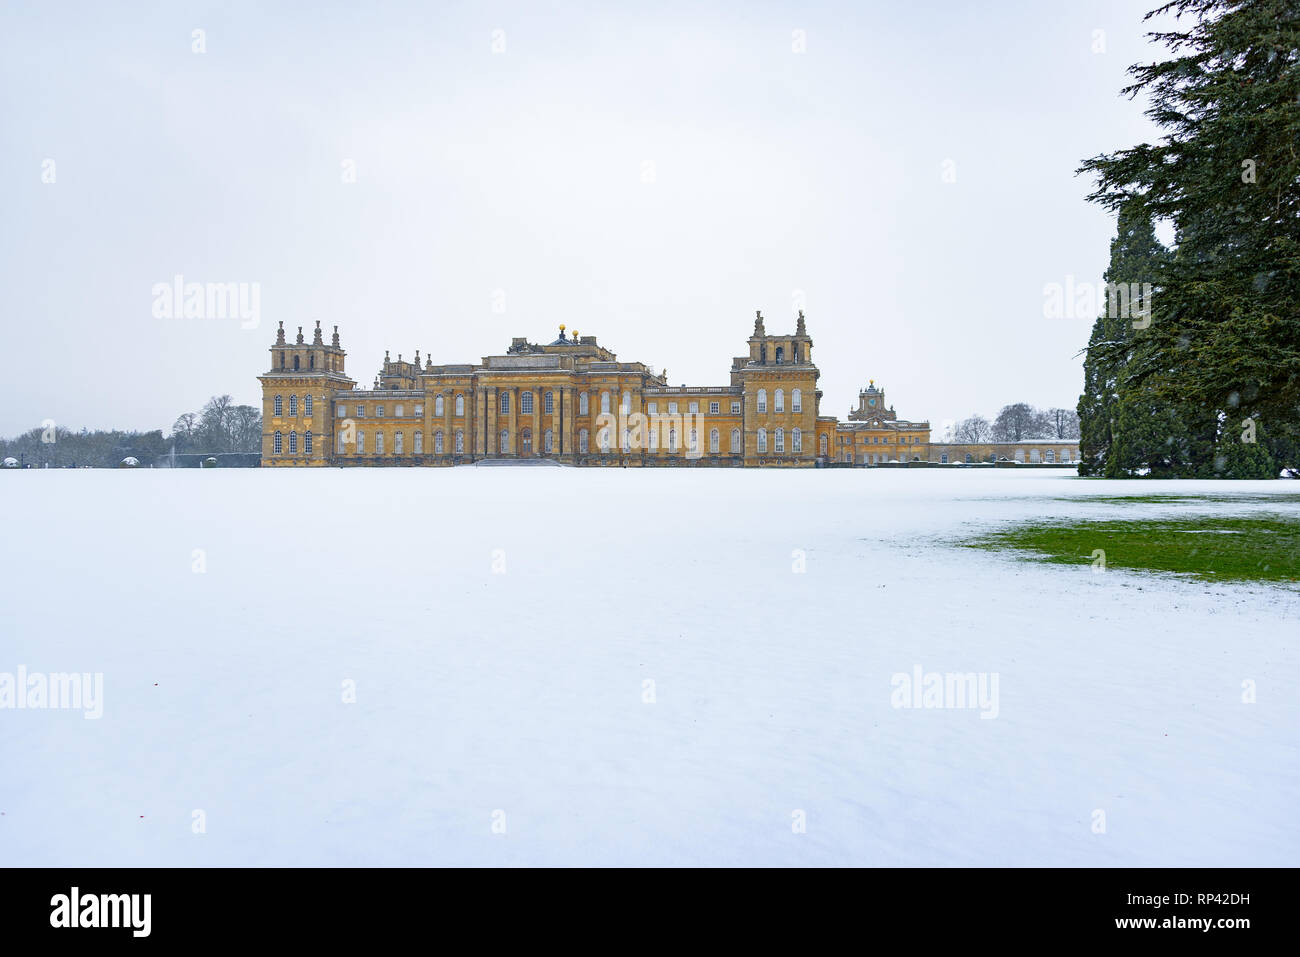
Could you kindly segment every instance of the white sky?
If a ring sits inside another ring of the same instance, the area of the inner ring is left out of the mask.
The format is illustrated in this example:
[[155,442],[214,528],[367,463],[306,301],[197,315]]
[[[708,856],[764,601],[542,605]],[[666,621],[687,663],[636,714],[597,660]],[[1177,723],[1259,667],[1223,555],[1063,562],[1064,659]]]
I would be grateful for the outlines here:
[[[770,333],[793,328],[796,297],[802,294],[824,394],[822,412],[843,416],[869,377],[885,387],[900,416],[941,422],[1022,400],[1043,406],[1075,405],[1091,318],[1044,319],[1044,284],[1101,281],[1114,222],[1083,200],[1090,184],[1073,173],[1086,156],[1153,138],[1141,105],[1118,96],[1129,63],[1157,58],[1140,17],[1155,0],[1045,0],[981,4],[948,2],[635,4],[474,4],[324,3],[267,11],[252,3],[6,4],[0,13],[0,279],[5,295],[0,346],[0,434],[11,435],[51,418],[67,427],[163,428],[216,392],[256,405],[276,326],[339,325],[351,375],[368,387],[386,350],[460,363],[504,351],[513,335],[549,342],[561,321],[632,360],[668,369],[672,383],[724,384],[761,308]],[[179,273],[188,281],[260,283],[260,327],[243,330],[237,320],[155,319],[151,287]],[[206,53],[191,52],[193,29],[206,30]],[[342,183],[342,161],[355,162],[356,183]],[[45,160],[54,159],[55,183],[41,182]],[[1094,31],[1105,30],[1105,53],[1093,53]],[[794,30],[804,30],[806,53],[794,53]],[[504,291],[504,313],[493,311],[493,291]],[[940,175],[951,158],[957,182]]]

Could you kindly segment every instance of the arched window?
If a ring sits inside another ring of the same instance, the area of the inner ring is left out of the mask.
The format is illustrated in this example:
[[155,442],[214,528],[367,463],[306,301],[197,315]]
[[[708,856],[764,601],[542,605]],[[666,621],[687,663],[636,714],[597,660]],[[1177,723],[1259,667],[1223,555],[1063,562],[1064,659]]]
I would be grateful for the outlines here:
[[588,395],[585,391],[579,394],[579,414],[585,416],[589,414],[589,406]]
[[356,450],[358,454],[363,454],[365,451],[365,437],[363,432],[357,430],[356,437]]
[[[548,429],[544,431],[543,438],[543,450],[545,454],[551,454],[553,450],[553,434],[552,430]],[[550,392],[545,395],[550,396]]]
[[598,435],[600,446],[600,452],[607,454],[610,450],[610,430],[608,427],[600,428]]
[[381,431],[377,431],[375,437],[375,451],[377,455],[383,455],[385,451],[385,434]]
[[1037,449],[1031,449],[1029,459],[1031,464],[1039,464],[1041,461],[1040,451]]
[[698,453],[699,449],[698,433],[696,428],[690,428],[688,435],[688,443],[687,450],[693,454]]
[[966,453],[964,457],[965,463],[969,464],[973,462],[973,457],[971,453]]
[[944,452],[945,453],[941,453],[940,462],[942,464],[948,464],[948,453]]
[[280,361],[281,359],[280,367],[283,371],[286,367],[286,357],[283,351],[280,355]]
[[[423,431],[417,431],[413,433],[413,452],[416,454],[423,454]],[[436,443],[440,446],[441,442]],[[440,447],[437,451],[441,451]],[[439,439],[441,434],[439,433]]]
[[309,355],[309,368],[315,369],[315,354],[314,352]]
[[792,412],[799,413],[802,411],[801,389],[794,389],[792,392]]
[[668,451],[674,454],[677,450],[677,433],[675,427],[670,427],[668,438]]
[[455,434],[454,447],[455,454],[463,454],[464,450],[464,432],[458,429]]
[[630,452],[631,448],[631,436],[630,429],[625,426],[622,431],[621,444],[621,448],[624,453]]
[[[579,452],[584,454],[588,452],[589,440],[588,430],[582,428],[579,432]],[[585,401],[585,394],[582,395]]]
[[777,364],[783,363],[784,351],[783,347],[777,346],[775,352],[775,360]]
[[759,428],[757,434],[757,452],[767,452],[767,433],[765,428]]
[[282,396],[277,394],[274,398],[274,416],[282,416]]
[[502,391],[499,396],[499,413],[503,415],[510,415],[510,392]]
[[293,359],[293,369],[297,372],[300,368],[300,357],[296,354]]
[[774,411],[778,413],[784,412],[784,391],[781,389],[776,389],[775,394]]
[[455,398],[455,415],[458,417],[464,417],[464,394],[457,394]]
[[444,446],[443,431],[436,431],[433,436],[434,440],[434,454],[442,454],[444,451]]
[[1055,463],[1055,455],[1054,451],[1049,449],[1045,454],[1045,461],[1048,463]]
[[282,433],[277,430],[273,436],[273,453],[277,455],[282,454]]
[[509,451],[509,435],[508,430],[501,430],[499,434],[499,445],[498,452],[502,454],[507,454]]
[[543,400],[544,414],[552,414],[554,410],[554,404],[553,393],[549,391],[544,393]]
[[1071,450],[1067,449],[1063,449],[1061,453],[1061,459],[1062,463],[1069,464],[1072,460],[1071,454]]
[[313,414],[313,397],[309,394],[304,397],[303,403],[304,405],[304,416],[311,417]]
[[441,418],[444,414],[444,397],[440,394],[435,397],[434,408],[434,415]]
[[631,411],[631,393],[625,390],[622,394],[622,399],[621,403],[622,413],[625,416],[629,415]]
[[719,453],[720,447],[720,439],[719,430],[715,428],[710,431],[709,450],[711,454],[715,454]]
[[289,399],[289,416],[297,416],[297,395],[291,395]]
[[341,454],[346,451],[346,435],[344,431],[340,431],[338,434],[337,451]]
[[404,453],[404,434],[401,430],[395,433],[394,449],[394,453],[400,455]]
[[312,432],[309,430],[305,432],[304,439],[304,451],[307,453],[313,453],[313,437]]
[[766,413],[767,409],[767,393],[765,389],[759,389],[757,396],[757,413]]
[[297,433],[295,429],[289,433],[289,453],[293,454],[297,452]]
[[796,428],[792,430],[792,452],[801,452],[802,448],[802,434],[800,429]]
[[530,391],[521,392],[521,414],[531,415],[533,411],[533,393]]
[[601,394],[601,414],[607,414],[610,412],[610,393],[604,390]]
[[784,429],[780,428],[775,430],[775,451],[781,453],[785,451],[785,436]]
[[1023,450],[1017,449],[1014,453],[1013,458],[1015,462],[1022,464],[1025,462],[1025,455]]
[[819,454],[824,457],[827,453],[828,438],[826,434],[821,434],[819,442]]
[[733,429],[731,433],[730,448],[730,453],[741,453],[741,434],[740,429]]

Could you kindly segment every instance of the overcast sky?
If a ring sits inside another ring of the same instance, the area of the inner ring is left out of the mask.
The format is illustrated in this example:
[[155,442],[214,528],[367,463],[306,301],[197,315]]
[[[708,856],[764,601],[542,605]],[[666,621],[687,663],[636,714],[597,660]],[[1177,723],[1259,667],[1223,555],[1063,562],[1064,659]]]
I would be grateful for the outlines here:
[[[1155,0],[833,3],[367,3],[155,3],[5,3],[0,12],[0,287],[4,292],[0,371],[0,434],[11,435],[50,419],[67,427],[162,429],[218,392],[256,405],[276,326],[339,325],[350,375],[368,387],[386,350],[463,363],[505,351],[513,335],[549,342],[561,323],[684,384],[727,385],[731,357],[744,353],[757,308],[770,332],[792,330],[802,301],[824,390],[822,412],[843,416],[871,377],[902,416],[940,422],[1021,400],[1042,406],[1075,406],[1091,318],[1045,318],[1044,284],[1101,281],[1114,221],[1082,200],[1090,184],[1073,173],[1086,156],[1153,138],[1140,103],[1119,97],[1129,63],[1154,58],[1140,17]],[[154,287],[181,274],[186,282],[258,284],[258,326],[232,318],[158,318]]]

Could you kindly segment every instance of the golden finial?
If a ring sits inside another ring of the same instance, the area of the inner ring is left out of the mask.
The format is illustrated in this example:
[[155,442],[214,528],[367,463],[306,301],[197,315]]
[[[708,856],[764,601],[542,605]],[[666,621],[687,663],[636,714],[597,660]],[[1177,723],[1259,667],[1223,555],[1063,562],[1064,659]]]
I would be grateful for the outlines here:
[[565,323],[564,325],[563,323],[559,325],[559,330],[563,333],[566,328]]

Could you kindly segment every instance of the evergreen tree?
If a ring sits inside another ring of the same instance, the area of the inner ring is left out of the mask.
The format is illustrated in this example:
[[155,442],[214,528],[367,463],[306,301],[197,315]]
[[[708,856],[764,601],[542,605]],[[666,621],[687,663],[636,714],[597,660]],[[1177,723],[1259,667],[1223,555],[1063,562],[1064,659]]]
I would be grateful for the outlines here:
[[[1104,410],[1108,373],[1122,369],[1124,378],[1112,395],[1139,394],[1166,409],[1196,409],[1196,418],[1252,418],[1275,436],[1274,449],[1293,449],[1300,434],[1300,147],[1300,4],[1293,0],[1173,0],[1147,16],[1176,15],[1178,29],[1149,34],[1175,54],[1171,60],[1129,68],[1136,81],[1123,92],[1150,95],[1148,114],[1166,132],[1161,141],[1095,157],[1081,168],[1099,178],[1090,200],[1148,222],[1167,220],[1178,226],[1177,254],[1161,264],[1150,324],[1127,341],[1115,341],[1113,329],[1089,342],[1089,358],[1098,353],[1079,406],[1091,455],[1085,464],[1111,471],[1106,451],[1114,441],[1114,421]],[[1191,456],[1203,453],[1199,421],[1184,434]],[[1273,463],[1295,468],[1295,460]]]

